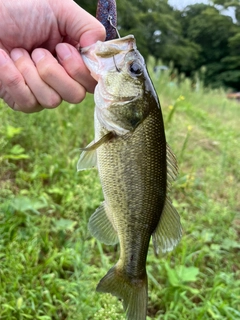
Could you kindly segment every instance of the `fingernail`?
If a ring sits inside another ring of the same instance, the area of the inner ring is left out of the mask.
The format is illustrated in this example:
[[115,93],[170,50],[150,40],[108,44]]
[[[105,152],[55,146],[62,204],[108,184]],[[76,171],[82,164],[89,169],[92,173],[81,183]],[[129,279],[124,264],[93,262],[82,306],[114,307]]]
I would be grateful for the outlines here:
[[3,50],[0,49],[0,66],[1,66],[5,65],[8,61],[9,60],[8,57],[7,53]]
[[15,48],[17,49],[13,49],[10,54],[13,61],[17,61],[19,58],[23,56],[23,51],[21,49]]
[[58,55],[61,58],[59,59],[65,60],[72,56],[72,53],[69,47],[67,47],[69,46],[63,43],[61,43],[56,46],[56,51]]
[[42,59],[45,57],[45,52],[41,49],[35,49],[32,53],[32,58],[35,63],[37,63]]

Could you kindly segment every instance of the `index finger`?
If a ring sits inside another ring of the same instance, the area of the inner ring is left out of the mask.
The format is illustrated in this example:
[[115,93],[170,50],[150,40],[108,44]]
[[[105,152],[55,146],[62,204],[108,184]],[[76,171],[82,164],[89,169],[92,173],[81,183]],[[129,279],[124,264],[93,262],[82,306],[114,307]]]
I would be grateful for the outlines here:
[[63,0],[61,3],[58,2],[57,14],[58,22],[61,34],[65,36],[68,36],[79,43],[81,47],[89,46],[99,40],[104,42],[106,35],[106,31],[102,24],[95,18],[79,6],[73,1],[71,2],[67,2],[66,6]]

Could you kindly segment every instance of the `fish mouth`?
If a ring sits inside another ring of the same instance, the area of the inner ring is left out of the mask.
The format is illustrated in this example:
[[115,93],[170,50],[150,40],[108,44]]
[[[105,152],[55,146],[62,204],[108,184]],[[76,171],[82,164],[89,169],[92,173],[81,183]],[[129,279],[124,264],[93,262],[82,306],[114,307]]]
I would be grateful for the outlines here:
[[81,55],[85,64],[90,71],[93,78],[98,81],[101,75],[117,68],[117,66],[121,66],[124,62],[124,58],[128,52],[136,49],[136,44],[135,39],[133,35],[128,35],[128,36],[103,42],[99,41],[92,45],[81,49]]
[[105,42],[99,41],[96,42],[96,43],[86,47],[82,48],[81,48],[80,54],[84,55],[88,54],[92,49],[95,50],[95,54],[100,57],[107,58],[107,57],[111,57],[123,51],[128,51],[133,49],[136,47],[136,43],[135,38],[133,35],[129,35],[124,37],[106,41]]

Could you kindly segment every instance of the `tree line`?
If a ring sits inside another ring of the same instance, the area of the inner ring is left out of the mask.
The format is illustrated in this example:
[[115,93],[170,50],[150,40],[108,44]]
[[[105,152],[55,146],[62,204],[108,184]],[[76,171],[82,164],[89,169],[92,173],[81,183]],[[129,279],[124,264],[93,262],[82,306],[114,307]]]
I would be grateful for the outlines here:
[[[186,7],[184,10],[177,10],[168,4],[168,0],[117,0],[118,22],[118,26],[121,37],[130,34],[134,34],[137,40],[137,46],[142,55],[146,58],[150,55],[162,64],[167,65],[172,64],[179,73],[183,73],[188,77],[194,78],[196,74],[200,75],[206,86],[231,88],[240,91],[240,0],[214,0],[209,4],[197,4]],[[83,8],[95,16],[97,4],[97,0],[74,0]],[[235,13],[235,19],[223,14],[223,10],[230,7],[233,8]]]

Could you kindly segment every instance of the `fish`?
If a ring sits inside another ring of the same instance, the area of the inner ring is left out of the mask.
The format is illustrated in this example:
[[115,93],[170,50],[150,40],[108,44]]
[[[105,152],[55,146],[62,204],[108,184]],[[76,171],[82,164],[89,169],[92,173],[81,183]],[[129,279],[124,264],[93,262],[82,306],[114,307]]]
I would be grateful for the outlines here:
[[94,94],[95,105],[94,118],[94,140],[84,148],[80,156],[77,166],[78,171],[97,167],[103,192],[104,200],[89,219],[88,228],[93,237],[105,244],[112,245],[119,243],[120,250],[119,259],[116,263],[99,282],[97,286],[97,292],[110,293],[123,301],[123,306],[128,320],[145,320],[147,314],[148,284],[146,266],[146,262],[151,236],[156,256],[173,250],[180,240],[182,235],[182,229],[179,214],[172,204],[169,193],[172,181],[176,178],[178,171],[177,160],[166,141],[162,113],[158,97],[148,73],[144,59],[137,49],[136,41],[133,35],[103,42],[99,41],[92,45],[81,50],[82,57],[93,78],[98,82]]

